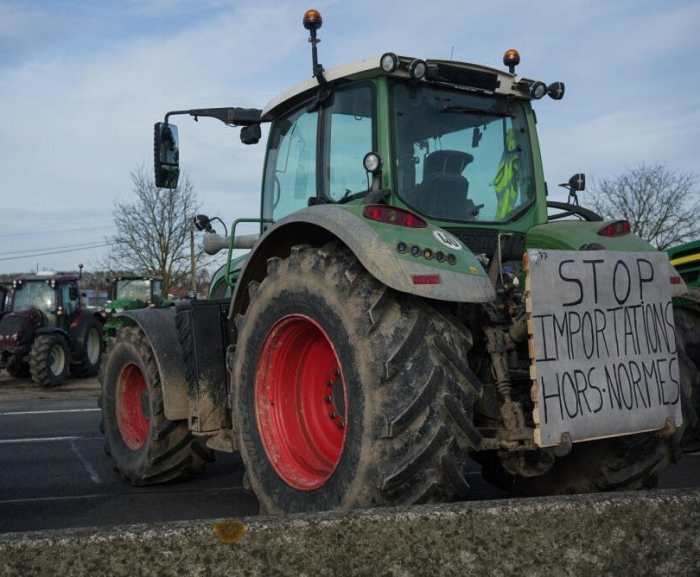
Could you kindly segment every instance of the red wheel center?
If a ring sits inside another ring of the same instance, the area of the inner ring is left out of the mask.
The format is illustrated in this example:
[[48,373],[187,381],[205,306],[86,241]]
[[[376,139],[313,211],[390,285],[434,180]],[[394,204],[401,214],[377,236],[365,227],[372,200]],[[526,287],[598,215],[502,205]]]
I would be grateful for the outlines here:
[[264,341],[256,372],[255,387],[255,406],[258,430],[269,460],[277,473],[288,485],[300,490],[313,490],[323,485],[331,476],[339,463],[346,437],[347,417],[347,397],[338,359],[327,333],[312,319],[299,315],[291,315],[280,320],[271,330]]
[[145,442],[149,428],[149,420],[143,412],[142,400],[147,388],[146,381],[142,372],[136,365],[130,363],[123,367],[118,377],[115,395],[115,403],[117,422],[121,436],[125,443],[130,449],[135,451],[141,448]]

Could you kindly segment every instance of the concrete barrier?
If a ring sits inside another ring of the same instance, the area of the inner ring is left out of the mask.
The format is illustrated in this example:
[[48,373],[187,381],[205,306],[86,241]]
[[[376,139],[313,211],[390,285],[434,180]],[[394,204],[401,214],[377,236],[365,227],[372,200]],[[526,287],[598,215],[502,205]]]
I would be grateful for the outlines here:
[[700,490],[662,490],[649,492],[464,503],[283,517],[252,517],[235,520],[183,522],[98,529],[86,529],[0,535],[0,575],[9,575],[321,575],[460,575],[700,575]]

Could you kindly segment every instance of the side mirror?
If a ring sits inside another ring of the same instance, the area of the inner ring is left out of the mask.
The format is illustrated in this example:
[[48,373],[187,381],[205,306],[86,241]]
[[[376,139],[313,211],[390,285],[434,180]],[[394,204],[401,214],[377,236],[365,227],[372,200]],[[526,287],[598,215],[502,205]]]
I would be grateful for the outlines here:
[[581,173],[577,173],[572,176],[567,183],[558,184],[562,187],[565,188],[569,191],[569,197],[568,202],[575,205],[579,205],[578,201],[577,192],[585,191],[585,174]]
[[163,123],[156,123],[154,127],[154,155],[155,183],[156,187],[173,189],[178,187],[179,171],[179,146],[177,128],[175,125]]
[[580,192],[585,190],[585,174],[581,173],[577,173],[570,178],[568,182],[568,187],[570,191]]

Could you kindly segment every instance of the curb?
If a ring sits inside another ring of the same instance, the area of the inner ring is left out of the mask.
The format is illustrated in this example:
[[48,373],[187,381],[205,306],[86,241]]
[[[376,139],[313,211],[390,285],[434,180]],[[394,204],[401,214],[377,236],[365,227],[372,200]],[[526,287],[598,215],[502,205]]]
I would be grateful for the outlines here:
[[478,502],[273,517],[250,517],[237,520],[183,522],[94,529],[81,529],[0,535],[0,575],[151,575],[393,575],[551,575],[610,574],[679,575],[700,574],[700,490],[661,490],[657,491]]

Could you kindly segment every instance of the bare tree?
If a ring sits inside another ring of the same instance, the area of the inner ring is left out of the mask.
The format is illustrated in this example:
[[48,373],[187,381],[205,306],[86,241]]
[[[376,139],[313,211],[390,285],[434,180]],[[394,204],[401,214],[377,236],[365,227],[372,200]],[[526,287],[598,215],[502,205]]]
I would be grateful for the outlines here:
[[700,196],[696,188],[698,181],[698,175],[692,172],[678,173],[671,171],[663,164],[658,163],[650,165],[642,163],[636,167],[619,176],[593,183],[590,191],[591,203],[594,209],[605,218],[625,218],[630,222],[633,232],[661,250],[700,236]]
[[[137,274],[152,274],[156,271],[163,277],[166,294],[172,285],[185,284],[191,273],[190,247],[191,219],[198,211],[199,207],[193,185],[185,174],[181,174],[178,188],[172,189],[158,189],[149,174],[142,168],[131,174],[136,199],[131,202],[116,202],[114,210],[115,225],[118,231],[116,235],[108,239],[112,247],[109,266],[111,270],[119,269],[130,270]],[[205,256],[198,250],[195,255],[197,263]]]

